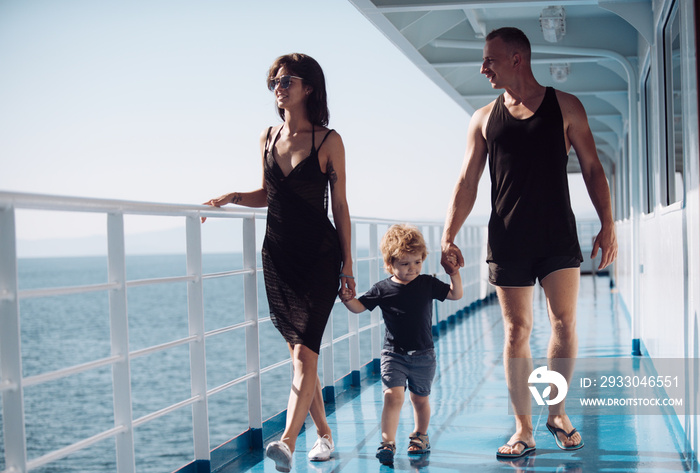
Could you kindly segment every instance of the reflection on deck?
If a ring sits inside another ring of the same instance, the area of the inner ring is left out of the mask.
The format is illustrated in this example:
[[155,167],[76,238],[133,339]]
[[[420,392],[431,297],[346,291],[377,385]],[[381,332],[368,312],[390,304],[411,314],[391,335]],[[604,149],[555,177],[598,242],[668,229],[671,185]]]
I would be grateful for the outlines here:
[[[510,437],[514,428],[513,418],[508,414],[508,401],[502,364],[503,335],[500,310],[494,299],[444,330],[436,342],[438,369],[431,396],[432,416],[430,431],[432,453],[423,457],[409,457],[406,453],[409,432],[413,429],[412,412],[409,405],[404,406],[397,436],[397,455],[393,470],[423,472],[449,471],[478,472],[579,472],[698,471],[697,463],[683,457],[684,448],[678,444],[680,425],[676,419],[661,415],[627,416],[572,416],[573,423],[582,433],[586,447],[575,452],[564,452],[558,449],[545,426],[547,411],[534,412],[537,452],[528,458],[510,462],[496,461],[495,450]],[[330,462],[309,463],[305,456],[315,440],[315,432],[309,419],[306,432],[300,434],[292,472],[322,472],[391,471],[390,467],[380,465],[374,455],[380,440],[380,421],[382,405],[381,385],[376,377],[365,381],[362,386],[340,396],[336,404],[329,407],[329,421],[334,433],[336,450]],[[607,277],[583,275],[578,308],[579,357],[627,357],[632,349],[629,322]],[[542,290],[535,292],[535,326],[532,337],[534,358],[543,356],[549,334],[549,327]],[[264,459],[260,450],[240,458],[219,472],[275,472],[274,463]]]

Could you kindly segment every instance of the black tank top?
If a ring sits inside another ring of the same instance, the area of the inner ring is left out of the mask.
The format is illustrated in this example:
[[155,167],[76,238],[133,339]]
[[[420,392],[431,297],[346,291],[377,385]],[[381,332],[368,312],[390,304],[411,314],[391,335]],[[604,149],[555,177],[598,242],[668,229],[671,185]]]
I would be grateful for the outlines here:
[[489,224],[487,261],[500,262],[554,256],[568,256],[582,258],[577,236],[575,218],[571,208],[566,168],[568,157],[566,149],[562,114],[553,88],[548,87],[542,103],[533,116],[522,120],[514,118],[506,108],[503,94],[497,98],[487,123],[486,133],[492,189],[491,193],[492,211]]

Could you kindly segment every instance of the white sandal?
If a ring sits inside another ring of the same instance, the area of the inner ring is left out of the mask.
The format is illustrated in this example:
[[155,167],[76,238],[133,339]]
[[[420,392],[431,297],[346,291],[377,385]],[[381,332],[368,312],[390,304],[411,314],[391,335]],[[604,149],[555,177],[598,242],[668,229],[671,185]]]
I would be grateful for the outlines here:
[[277,470],[286,473],[291,471],[292,461],[292,454],[287,444],[282,441],[274,441],[269,443],[266,449],[266,456],[275,461]]
[[334,450],[334,444],[332,440],[329,435],[325,435],[322,437],[318,437],[315,443],[311,449],[308,454],[308,459],[311,461],[327,461],[330,459],[331,455]]

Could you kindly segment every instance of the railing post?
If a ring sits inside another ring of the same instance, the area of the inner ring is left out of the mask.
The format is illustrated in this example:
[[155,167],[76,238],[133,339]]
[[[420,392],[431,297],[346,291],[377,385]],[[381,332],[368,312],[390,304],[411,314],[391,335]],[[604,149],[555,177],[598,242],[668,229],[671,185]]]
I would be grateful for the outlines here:
[[[381,262],[378,249],[378,230],[376,222],[369,225],[369,285],[370,287],[379,281],[380,264]],[[381,313],[379,308],[375,308],[371,313],[371,323],[373,326],[371,329],[371,355],[374,360],[379,360],[383,341],[380,323],[382,318]]]
[[124,230],[124,223],[123,214],[109,213],[107,219],[108,251],[108,272],[109,282],[115,283],[119,286],[109,292],[110,320],[111,354],[120,356],[120,360],[114,363],[112,371],[113,375],[114,418],[115,426],[125,428],[116,437],[117,472],[122,473],[135,473],[135,465],[134,442],[132,419],[132,408],[127,305],[126,272]]
[[[435,237],[435,231],[436,229],[434,225],[428,225],[426,234],[427,238],[426,244],[429,252],[429,265],[428,272],[439,278],[440,274],[439,268],[440,266],[439,262],[440,255],[436,252]],[[433,301],[433,305],[435,314],[435,320],[437,325],[440,326],[440,323],[444,321],[440,318],[441,313],[443,312],[444,304],[437,303],[437,301]],[[449,305],[449,300],[445,302]]]
[[322,366],[322,376],[321,383],[323,387],[323,398],[326,403],[335,403],[334,351],[333,338],[333,313],[330,314],[322,339],[320,355]]
[[[360,354],[359,331],[359,316],[348,310],[348,330],[350,334],[349,340],[349,357],[352,385],[359,386],[361,382],[360,369]],[[352,255],[355,269],[357,266],[356,262],[358,258],[357,247],[357,240],[356,236],[357,224],[352,221],[351,240]]]
[[19,309],[16,246],[15,217],[14,208],[0,208],[0,375],[1,373],[0,386],[7,388],[2,391],[2,405],[5,463],[7,470],[22,473],[26,472],[27,464],[25,423],[23,401],[20,331],[20,314]]
[[[456,312],[462,315],[465,308],[465,301],[469,304],[476,299],[475,286],[478,281],[474,281],[474,269],[479,267],[479,262],[474,253],[475,244],[474,231],[474,227],[464,225],[455,237],[455,243],[461,250],[464,261],[464,267],[459,269],[462,278],[463,298],[459,301],[455,301],[454,307]],[[440,226],[440,239],[444,228]]]
[[210,456],[206,364],[205,328],[203,302],[202,257],[202,249],[200,217],[196,215],[186,216],[186,255],[187,272],[193,279],[187,284],[188,302],[188,324],[190,336],[196,336],[195,340],[191,342],[189,347],[190,361],[191,395],[199,399],[192,405],[194,448],[195,461],[202,461],[209,462]]
[[251,430],[251,448],[256,449],[262,449],[263,445],[262,420],[262,395],[260,371],[261,367],[260,358],[257,289],[256,228],[255,216],[243,219],[243,267],[249,272],[244,275],[244,314],[246,322],[253,322],[245,328],[246,342],[246,373],[256,373],[255,377],[247,380],[247,391],[249,426]]
[[479,254],[479,259],[480,263],[479,274],[480,287],[479,291],[480,298],[486,298],[490,293],[495,292],[495,288],[488,283],[488,266],[483,262],[486,260],[487,250],[487,227],[478,227]]
[[468,227],[464,229],[465,236],[462,239],[466,248],[464,273],[465,289],[464,293],[470,303],[474,300],[478,298],[478,272],[477,270],[479,266],[478,255],[475,251],[478,241],[474,228]]

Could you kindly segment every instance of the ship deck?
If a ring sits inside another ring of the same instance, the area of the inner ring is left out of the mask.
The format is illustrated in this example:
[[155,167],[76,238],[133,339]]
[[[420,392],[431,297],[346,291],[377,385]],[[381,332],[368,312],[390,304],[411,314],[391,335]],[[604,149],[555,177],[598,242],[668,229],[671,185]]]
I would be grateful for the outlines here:
[[[512,461],[498,461],[495,456],[496,449],[508,440],[514,429],[514,419],[508,412],[508,399],[502,361],[503,331],[498,302],[494,299],[443,329],[436,341],[438,368],[431,395],[432,417],[429,431],[432,447],[431,453],[424,456],[407,456],[406,449],[413,422],[408,397],[402,411],[397,438],[397,455],[393,467],[379,465],[375,452],[380,440],[380,422],[382,406],[381,384],[376,376],[366,377],[361,385],[342,394],[335,403],[327,405],[329,423],[333,431],[336,448],[330,462],[307,462],[306,455],[315,440],[315,432],[310,419],[299,438],[293,460],[293,472],[359,472],[385,470],[425,472],[454,471],[505,472],[586,472],[697,471],[697,463],[684,457],[678,442],[681,427],[675,416],[657,415],[572,415],[571,420],[584,437],[585,447],[573,452],[559,451],[546,427],[547,407],[534,413],[536,452],[528,457]],[[629,357],[631,352],[630,321],[607,276],[582,276],[578,313],[579,357]],[[532,334],[533,356],[542,356],[550,332],[543,293],[539,288],[535,294],[535,327]],[[261,449],[238,458],[219,472],[275,472],[274,462],[264,459]]]

